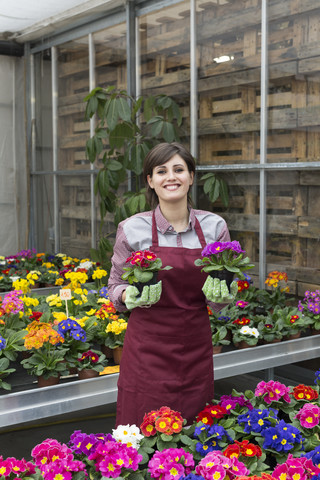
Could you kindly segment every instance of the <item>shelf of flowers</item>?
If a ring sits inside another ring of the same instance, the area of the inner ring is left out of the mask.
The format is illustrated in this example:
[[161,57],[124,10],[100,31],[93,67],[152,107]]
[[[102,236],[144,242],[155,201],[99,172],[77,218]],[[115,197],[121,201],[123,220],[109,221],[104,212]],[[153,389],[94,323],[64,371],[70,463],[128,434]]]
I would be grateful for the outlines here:
[[[62,254],[52,255],[24,251],[14,256],[2,258],[2,285],[4,289],[12,288],[9,292],[2,292],[0,314],[0,427],[16,424],[79,410],[116,401],[119,365],[115,361],[114,353],[122,348],[129,315],[119,314],[109,299],[106,285],[108,273],[100,266],[87,259],[74,259]],[[288,280],[285,272],[270,272],[266,281],[268,290],[259,290],[253,286],[249,277],[237,281],[238,289],[237,299],[216,313],[208,306],[208,313],[211,324],[213,345],[223,350],[220,354],[214,353],[215,378],[220,379],[310,359],[320,357],[319,335],[311,335],[320,331],[319,291],[306,292],[304,300],[289,298],[286,285]],[[55,286],[50,287],[59,291],[42,291],[38,287],[50,275],[55,277]],[[39,389],[39,378],[60,384]],[[97,378],[82,380],[84,372]]]
[[273,480],[320,480],[320,447],[319,442],[320,424],[319,390],[320,369],[315,376],[315,385],[310,386],[302,384],[292,387],[276,381],[259,382],[255,389],[239,392],[235,390],[208,404],[201,411],[196,413],[193,422],[188,425],[180,412],[171,410],[167,405],[146,413],[140,425],[120,425],[110,433],[86,433],[76,429],[65,444],[56,439],[48,438],[30,448],[30,459],[6,458],[0,457],[0,472],[3,479],[15,480],[90,479],[103,480],[107,478],[134,480]]

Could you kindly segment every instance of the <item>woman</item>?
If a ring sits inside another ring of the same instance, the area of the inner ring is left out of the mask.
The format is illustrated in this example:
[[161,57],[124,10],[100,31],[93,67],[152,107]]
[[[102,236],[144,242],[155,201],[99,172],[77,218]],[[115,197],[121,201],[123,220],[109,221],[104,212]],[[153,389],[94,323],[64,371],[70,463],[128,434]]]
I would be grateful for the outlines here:
[[[195,164],[193,156],[179,143],[160,143],[149,152],[145,160],[143,174],[147,189],[147,199],[154,210],[134,215],[119,224],[109,280],[109,297],[119,311],[127,311],[126,304],[137,305],[130,315],[125,339],[118,386],[117,418],[116,424],[141,424],[145,413],[165,405],[179,412],[190,424],[200,410],[213,399],[213,370],[211,333],[205,296],[202,289],[207,276],[194,263],[207,243],[231,240],[225,221],[216,214],[191,208],[188,194],[194,180]],[[121,278],[126,260],[133,251],[149,249],[160,257],[164,266],[170,265],[173,269],[158,272],[162,288],[161,296],[148,302],[151,306],[128,301],[128,292],[133,290]]]

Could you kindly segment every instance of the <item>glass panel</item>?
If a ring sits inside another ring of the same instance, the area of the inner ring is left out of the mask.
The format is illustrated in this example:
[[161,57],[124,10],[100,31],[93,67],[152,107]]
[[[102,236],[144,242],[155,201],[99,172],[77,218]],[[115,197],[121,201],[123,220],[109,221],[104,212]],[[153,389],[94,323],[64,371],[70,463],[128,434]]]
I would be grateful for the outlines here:
[[318,2],[297,2],[292,1],[286,3],[280,2],[276,5],[271,2],[269,9],[269,64],[270,68],[269,79],[269,119],[268,162],[304,162],[319,160],[320,152],[319,130],[320,122],[320,77],[319,73],[320,7]]
[[231,240],[238,240],[255,266],[255,268],[247,272],[253,281],[255,286],[259,287],[258,273],[259,269],[259,173],[255,172],[230,172],[230,173],[218,175],[227,182],[229,190],[229,204],[226,209],[219,198],[213,205],[205,194],[204,194],[201,181],[198,182],[198,204],[201,209],[214,212],[222,217],[226,220],[231,236]]
[[181,136],[189,136],[190,112],[189,103],[190,89],[190,5],[188,0],[169,7],[139,17],[139,29],[141,92],[143,96],[162,94],[168,95],[175,100],[182,109],[183,121],[183,126],[181,130]]
[[35,126],[36,136],[36,170],[45,171],[52,171],[52,106],[51,83],[51,64],[50,51],[46,51],[34,56],[35,74],[35,98],[36,120]]
[[73,170],[87,168],[89,167],[89,162],[85,157],[85,143],[88,138],[89,132],[89,124],[84,119],[85,104],[83,100],[89,91],[89,65],[88,38],[86,37],[68,43],[58,47],[58,138],[59,142],[58,161],[58,168],[61,170]]
[[283,271],[288,274],[288,284],[290,288],[290,293],[304,297],[305,290],[314,290],[319,288],[320,280],[320,255],[319,232],[320,222],[319,218],[320,206],[320,171],[283,171],[268,173],[267,180],[267,273],[273,270]]
[[36,201],[34,207],[34,214],[36,221],[36,227],[35,231],[37,250],[40,252],[48,252],[55,253],[54,230],[54,219],[53,196],[53,175],[40,175],[34,177],[34,181],[33,183],[35,190]]
[[[51,83],[51,61],[50,50],[34,55],[35,75],[35,132],[36,152],[35,165],[36,171],[52,171],[53,167],[52,158],[52,106]],[[34,215],[35,224],[34,229],[35,241],[38,251],[43,251],[54,252],[54,221],[53,198],[53,179],[52,174],[33,176],[32,204]]]
[[61,251],[64,253],[73,257],[84,258],[88,257],[91,246],[91,218],[90,195],[90,180],[89,176],[72,175],[68,176],[63,176],[59,178],[59,203],[60,219],[61,241]]
[[127,79],[126,62],[127,58],[126,51],[126,23],[122,23],[109,28],[95,33],[93,36],[95,48],[96,62],[96,86],[105,87],[113,85],[120,89],[127,90]]
[[199,159],[201,164],[242,164],[259,162],[260,96],[261,9],[260,0],[214,0],[210,2],[197,0],[197,40],[199,111]]
[[[85,105],[84,99],[89,92],[89,62],[88,37],[61,45],[58,50],[58,79],[59,105],[58,109],[59,121],[59,170],[71,170],[73,175],[59,178],[59,194],[60,216],[61,248],[64,252],[74,256],[87,257],[91,246],[91,214],[90,175],[73,176],[80,169],[90,170],[91,165],[85,154],[85,146],[90,134],[90,123],[84,120]],[[126,89],[126,26],[122,24],[94,33],[93,38],[95,50],[96,74],[96,85],[104,87],[114,84],[117,88]],[[96,218],[99,219],[99,209],[96,209]]]

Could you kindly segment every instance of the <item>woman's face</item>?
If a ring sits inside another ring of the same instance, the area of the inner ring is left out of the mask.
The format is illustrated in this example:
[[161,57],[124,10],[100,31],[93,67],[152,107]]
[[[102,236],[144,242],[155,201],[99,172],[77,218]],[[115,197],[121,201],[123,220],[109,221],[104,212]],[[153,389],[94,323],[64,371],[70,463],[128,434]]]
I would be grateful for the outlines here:
[[168,161],[162,165],[157,166],[153,168],[152,176],[148,175],[147,179],[150,187],[153,188],[159,199],[159,203],[166,202],[177,202],[182,200],[186,200],[189,189],[193,182],[194,173],[189,171],[186,163],[180,155],[176,154]]

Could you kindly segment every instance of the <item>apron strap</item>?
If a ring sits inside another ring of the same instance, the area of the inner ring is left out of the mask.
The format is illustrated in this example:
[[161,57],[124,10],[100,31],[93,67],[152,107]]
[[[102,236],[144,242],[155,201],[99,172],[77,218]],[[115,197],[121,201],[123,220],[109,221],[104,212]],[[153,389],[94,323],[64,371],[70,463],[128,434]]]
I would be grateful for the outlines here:
[[[155,218],[155,211],[153,211],[152,220],[152,246],[155,247],[159,247],[158,234]],[[198,219],[196,217],[195,222],[195,229],[200,242],[202,248],[205,248],[206,244],[206,241],[201,227]]]

